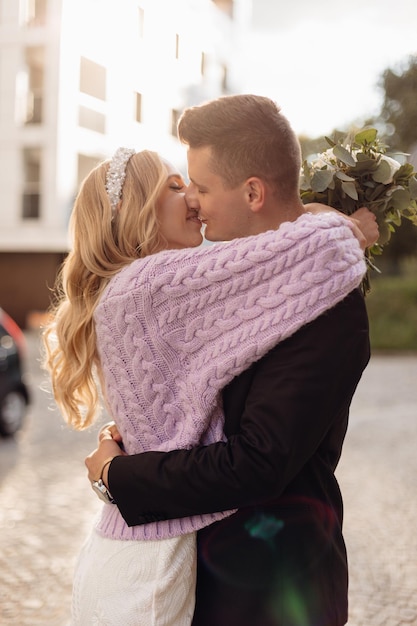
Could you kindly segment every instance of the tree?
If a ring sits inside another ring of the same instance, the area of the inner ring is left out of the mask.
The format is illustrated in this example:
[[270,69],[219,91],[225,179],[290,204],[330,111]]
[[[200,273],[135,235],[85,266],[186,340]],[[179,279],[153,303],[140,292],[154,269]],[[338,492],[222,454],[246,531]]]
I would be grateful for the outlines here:
[[380,116],[389,134],[389,144],[392,148],[408,152],[417,144],[417,56],[411,56],[402,68],[400,73],[389,68],[384,71],[381,77],[380,85],[385,94]]
[[[381,129],[381,135],[392,151],[401,151],[409,154],[417,151],[417,56],[412,56],[395,70],[388,68],[382,73],[379,84],[385,95],[379,116],[375,119],[367,121],[367,125],[374,126]],[[388,266],[388,271],[395,272],[400,271],[402,260],[410,256],[417,257],[417,228],[405,219],[397,230],[389,243],[384,249],[384,261]],[[413,164],[417,170],[415,158]]]

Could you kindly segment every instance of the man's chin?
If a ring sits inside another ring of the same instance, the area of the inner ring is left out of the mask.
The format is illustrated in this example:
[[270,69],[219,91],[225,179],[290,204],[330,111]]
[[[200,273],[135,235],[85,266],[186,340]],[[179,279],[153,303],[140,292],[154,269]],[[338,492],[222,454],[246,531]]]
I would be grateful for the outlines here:
[[210,231],[210,228],[205,225],[205,226],[202,232],[203,232],[204,239],[209,243],[213,243],[221,241],[224,241],[224,237],[219,236],[214,232]]

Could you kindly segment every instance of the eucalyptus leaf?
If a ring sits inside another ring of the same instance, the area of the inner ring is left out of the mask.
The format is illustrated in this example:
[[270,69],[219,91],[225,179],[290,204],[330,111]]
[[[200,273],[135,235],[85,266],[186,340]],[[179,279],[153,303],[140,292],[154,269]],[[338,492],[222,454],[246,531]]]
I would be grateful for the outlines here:
[[379,228],[379,235],[378,242],[377,242],[380,246],[384,246],[390,239],[391,235],[391,231],[388,226],[387,222],[383,222],[378,224]]
[[331,182],[333,178],[333,172],[330,170],[323,169],[325,170],[320,170],[315,172],[311,180],[311,187],[313,191],[318,192],[323,192],[328,187]]
[[405,211],[409,207],[411,198],[409,193],[405,189],[399,188],[392,193],[389,205],[395,209],[401,212]]
[[370,173],[377,169],[379,161],[378,159],[373,159],[369,158],[369,155],[366,155],[360,152],[355,155],[357,160],[354,168],[352,168],[353,173],[363,174],[368,172]]
[[370,129],[365,129],[361,131],[356,134],[354,140],[356,144],[363,145],[370,144],[374,142],[375,142],[377,135],[377,130],[373,128],[368,128]]
[[372,177],[375,182],[381,183],[385,185],[393,181],[393,176],[391,168],[389,164],[385,160],[381,160],[378,165],[377,169],[372,173]]
[[356,161],[349,151],[347,149],[340,145],[336,145],[333,149],[333,154],[334,152],[335,157],[344,163],[349,166],[355,166],[356,162]]
[[337,171],[336,174],[337,178],[338,178],[343,181],[347,182],[351,181],[351,182],[355,181],[355,178],[347,175],[347,174],[341,171]]
[[416,199],[417,199],[417,180],[415,176],[412,176],[409,180],[409,188],[410,196],[413,200]]
[[358,195],[355,184],[352,182],[342,182],[342,186],[341,184],[343,190],[348,196],[354,200],[359,200]]
[[414,174],[414,167],[409,163],[407,163],[400,166],[400,167],[394,175],[394,179],[397,184],[403,185],[408,183],[410,179]]
[[385,185],[381,184],[377,184],[379,185],[375,186],[373,191],[369,196],[369,198],[373,201],[379,198],[380,197],[384,197],[386,193],[386,190]]
[[397,226],[397,227],[401,225],[401,214],[398,210],[394,209],[389,210],[386,215],[386,220],[388,225],[393,232],[395,230],[393,225]]
[[334,141],[330,138],[326,136],[324,138],[327,143],[328,143],[330,147],[334,147],[336,145],[335,141]]

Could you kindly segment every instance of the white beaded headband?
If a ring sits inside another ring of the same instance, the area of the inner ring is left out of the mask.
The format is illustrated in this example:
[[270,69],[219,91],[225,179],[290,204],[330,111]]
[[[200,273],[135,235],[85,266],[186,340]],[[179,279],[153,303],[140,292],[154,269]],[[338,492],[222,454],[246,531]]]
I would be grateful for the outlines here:
[[107,191],[111,206],[113,215],[115,214],[119,202],[122,194],[122,189],[126,174],[126,167],[129,160],[135,153],[134,149],[121,147],[117,149],[110,162],[106,177],[106,191]]

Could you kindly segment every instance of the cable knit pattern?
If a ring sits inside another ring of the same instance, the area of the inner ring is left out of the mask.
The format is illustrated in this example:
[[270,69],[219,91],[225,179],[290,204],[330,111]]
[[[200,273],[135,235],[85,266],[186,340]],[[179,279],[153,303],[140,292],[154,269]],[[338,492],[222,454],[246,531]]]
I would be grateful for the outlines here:
[[[359,284],[366,270],[363,254],[346,218],[330,212],[317,215],[305,214],[296,221],[285,223],[276,231],[206,247],[164,252],[133,262],[113,278],[103,295],[95,313],[96,331],[108,407],[119,428],[128,454],[152,450],[166,451],[219,441],[224,438],[221,391],[231,380],[278,343],[340,301]],[[128,528],[115,505],[105,505],[96,529],[105,536],[120,539],[153,539],[175,536],[197,530],[231,513],[225,512],[154,523]]]

